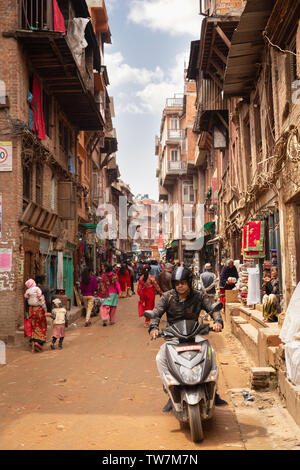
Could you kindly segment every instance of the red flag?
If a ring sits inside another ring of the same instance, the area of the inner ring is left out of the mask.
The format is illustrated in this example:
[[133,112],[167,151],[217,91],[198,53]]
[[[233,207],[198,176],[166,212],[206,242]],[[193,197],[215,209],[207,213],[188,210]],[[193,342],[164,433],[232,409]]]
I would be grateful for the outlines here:
[[53,0],[53,27],[54,31],[56,31],[63,32],[65,35],[66,33],[64,18],[57,3],[57,0]]

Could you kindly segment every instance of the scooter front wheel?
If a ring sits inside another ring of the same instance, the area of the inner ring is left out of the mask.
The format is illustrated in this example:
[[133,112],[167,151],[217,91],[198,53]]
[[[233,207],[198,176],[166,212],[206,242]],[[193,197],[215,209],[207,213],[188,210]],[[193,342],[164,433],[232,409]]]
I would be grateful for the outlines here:
[[192,405],[188,404],[188,412],[190,429],[191,433],[191,437],[193,442],[197,442],[202,441],[204,437],[203,433],[202,422],[200,412],[200,408],[199,404],[195,405]]

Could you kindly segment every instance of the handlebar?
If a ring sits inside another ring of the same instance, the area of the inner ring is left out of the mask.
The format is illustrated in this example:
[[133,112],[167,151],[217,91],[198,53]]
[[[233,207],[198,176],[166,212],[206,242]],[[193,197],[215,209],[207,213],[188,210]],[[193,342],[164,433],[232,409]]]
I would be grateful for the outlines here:
[[[159,332],[155,339],[158,338],[166,336],[164,334],[164,332],[163,330]],[[214,331],[213,327],[208,327],[208,331],[211,332],[209,331]],[[154,338],[151,337],[151,342]]]

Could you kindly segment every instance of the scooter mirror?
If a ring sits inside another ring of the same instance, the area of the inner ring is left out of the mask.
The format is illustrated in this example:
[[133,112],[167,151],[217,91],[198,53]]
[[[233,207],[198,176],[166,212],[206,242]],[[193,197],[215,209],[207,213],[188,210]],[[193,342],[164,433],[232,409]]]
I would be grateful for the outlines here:
[[144,313],[144,317],[149,318],[147,319],[152,319],[156,318],[156,317],[155,313],[151,310],[145,310]]

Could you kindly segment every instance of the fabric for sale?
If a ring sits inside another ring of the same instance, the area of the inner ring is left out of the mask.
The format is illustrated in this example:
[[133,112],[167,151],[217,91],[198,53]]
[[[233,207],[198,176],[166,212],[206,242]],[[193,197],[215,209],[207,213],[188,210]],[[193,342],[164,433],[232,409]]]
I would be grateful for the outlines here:
[[248,273],[248,292],[247,305],[254,305],[260,303],[260,284],[259,271],[259,267],[257,266],[254,268],[249,268],[247,269]]
[[247,240],[246,251],[262,251],[264,247],[264,222],[262,221],[251,221],[248,223],[247,234]]
[[250,221],[249,224],[243,227],[242,242],[242,254],[245,259],[249,259],[264,258],[265,254],[264,250],[265,246],[264,237],[264,221]]

